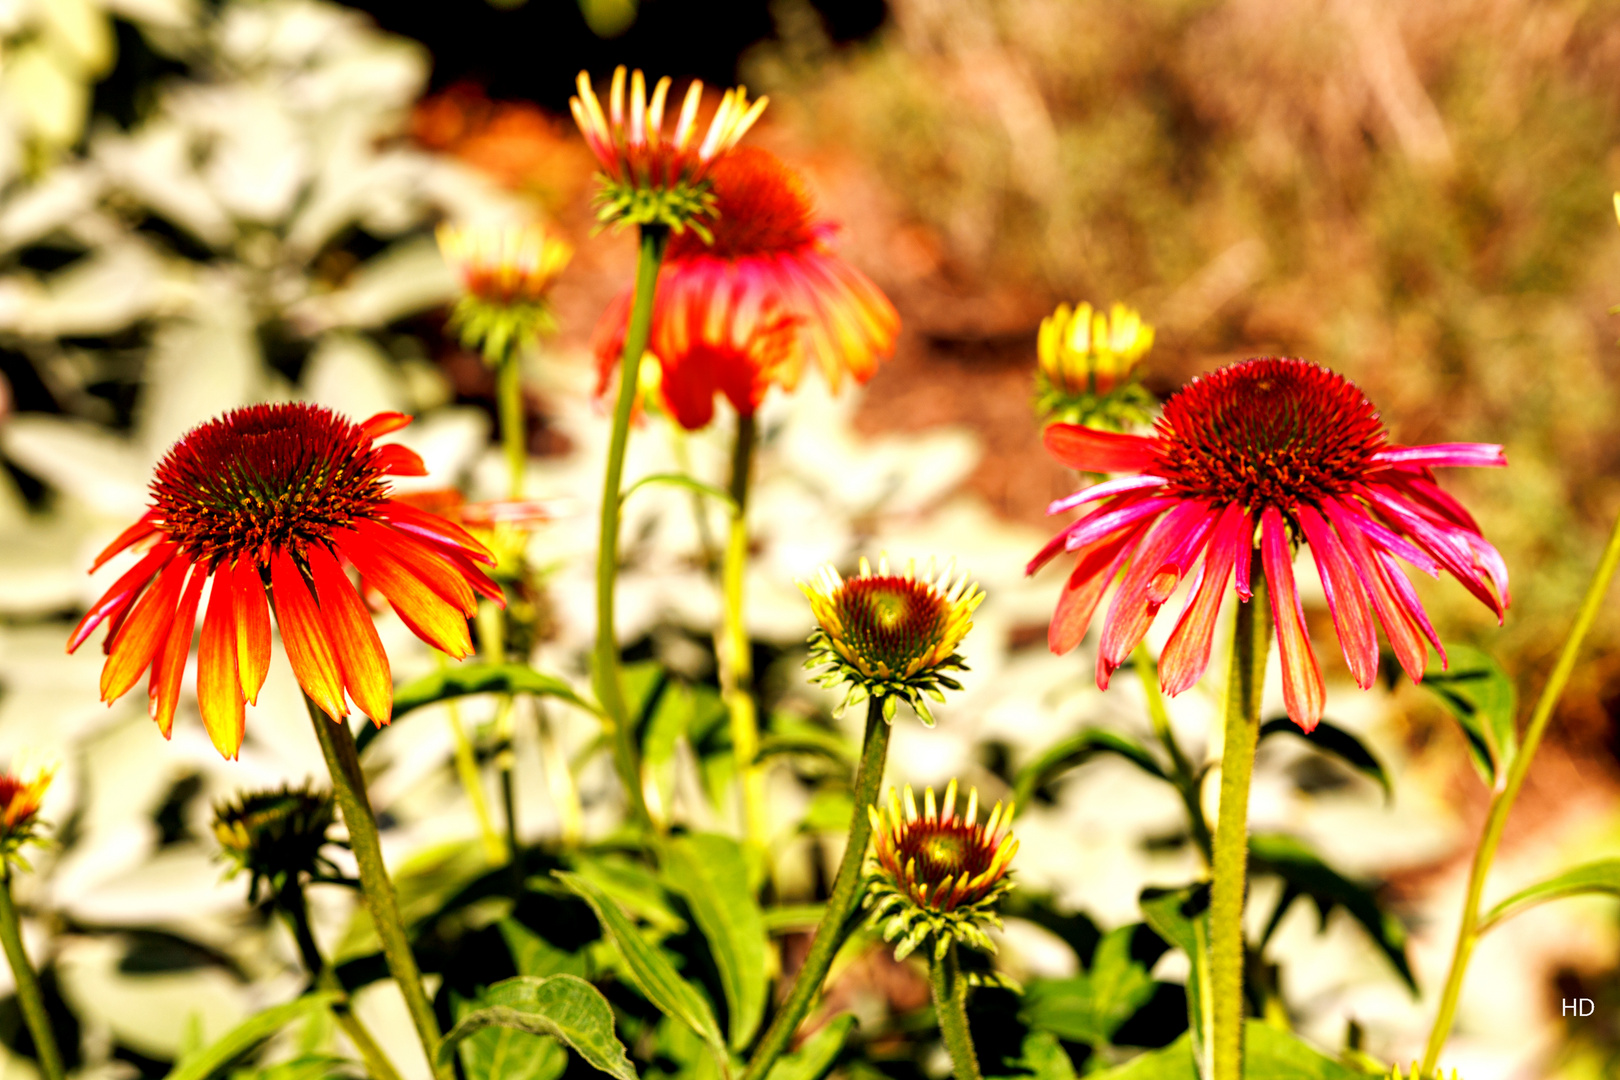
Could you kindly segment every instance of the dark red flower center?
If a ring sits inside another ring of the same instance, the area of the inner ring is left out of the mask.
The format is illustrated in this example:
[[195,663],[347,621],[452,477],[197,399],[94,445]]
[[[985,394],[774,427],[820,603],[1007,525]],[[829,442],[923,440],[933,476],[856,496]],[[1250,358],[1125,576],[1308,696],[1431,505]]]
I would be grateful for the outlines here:
[[153,502],[164,529],[193,559],[221,561],[251,552],[263,563],[271,550],[322,540],[357,519],[373,517],[388,495],[383,460],[360,426],[324,408],[304,403],[243,407],[193,429],[172,448],[158,466],[152,484]]
[[938,643],[945,629],[948,614],[946,601],[930,585],[900,574],[853,577],[845,583],[835,598],[835,605],[843,625],[843,638],[857,655],[870,664],[884,663],[892,670],[903,670],[911,660],[925,653]]
[[1375,408],[1354,383],[1319,365],[1295,358],[1258,358],[1235,364],[1193,380],[1166,402],[1158,427],[1159,473],[1170,480],[1168,494],[1197,497],[1219,503],[1238,503],[1256,511],[1272,504],[1287,513],[1299,503],[1315,504],[1329,496],[1342,496],[1369,471],[1372,457],[1385,445],[1386,435]]
[[995,852],[981,825],[970,825],[961,819],[950,821],[932,821],[922,818],[908,823],[899,839],[897,847],[897,860],[901,867],[915,859],[915,880],[937,885],[948,876],[959,880],[964,876],[971,878],[985,871],[991,865]]
[[801,177],[773,154],[755,147],[741,146],[717,158],[709,174],[718,217],[704,221],[714,240],[708,245],[690,229],[672,237],[667,255],[672,261],[708,255],[729,259],[795,251],[815,241],[814,203]]

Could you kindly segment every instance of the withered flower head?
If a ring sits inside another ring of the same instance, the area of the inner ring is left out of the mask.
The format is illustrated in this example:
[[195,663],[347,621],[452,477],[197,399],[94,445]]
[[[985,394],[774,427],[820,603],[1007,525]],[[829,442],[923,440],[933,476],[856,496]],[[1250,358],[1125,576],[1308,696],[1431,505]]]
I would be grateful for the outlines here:
[[329,842],[327,834],[335,819],[332,795],[309,784],[245,793],[230,801],[216,805],[213,829],[224,856],[232,865],[228,877],[246,870],[251,875],[249,901],[258,902],[261,886],[268,886],[272,894],[307,876],[336,873],[336,867],[325,858],[322,850]]

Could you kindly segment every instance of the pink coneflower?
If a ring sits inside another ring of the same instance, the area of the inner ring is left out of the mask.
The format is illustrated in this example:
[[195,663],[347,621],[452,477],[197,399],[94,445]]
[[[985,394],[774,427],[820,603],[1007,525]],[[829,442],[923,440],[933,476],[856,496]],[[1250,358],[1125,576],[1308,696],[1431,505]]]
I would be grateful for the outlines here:
[[[752,147],[740,147],[719,158],[710,175],[717,214],[707,239],[689,231],[672,238],[658,284],[649,349],[661,363],[659,391],[672,416],[687,429],[701,429],[712,420],[715,395],[723,395],[741,415],[753,415],[772,384],[790,391],[797,386],[807,359],[816,362],[835,392],[846,374],[861,384],[872,377],[881,359],[893,352],[900,320],[892,304],[869,278],[837,255],[831,243],[837,227],[816,217],[813,199],[800,176],[772,153]],[[619,361],[633,296],[626,290],[604,312],[593,339],[603,391]]]
[[1044,442],[1055,458],[1078,471],[1134,474],[1093,486],[1050,505],[1051,514],[1089,503],[1091,511],[1053,538],[1027,566],[1032,574],[1065,549],[1078,558],[1051,620],[1048,643],[1059,654],[1081,641],[1104,591],[1124,569],[1103,627],[1096,674],[1101,688],[1143,638],[1161,606],[1183,580],[1191,578],[1191,594],[1160,660],[1161,685],[1174,695],[1194,684],[1208,665],[1216,615],[1235,570],[1238,596],[1250,600],[1251,558],[1257,535],[1282,661],[1285,700],[1289,716],[1308,732],[1321,719],[1325,696],[1322,677],[1310,643],[1292,570],[1293,544],[1306,543],[1312,551],[1350,672],[1363,689],[1372,686],[1379,662],[1374,612],[1403,668],[1416,681],[1427,665],[1426,639],[1445,658],[1443,648],[1397,558],[1435,577],[1444,568],[1501,618],[1509,600],[1507,567],[1464,507],[1436,485],[1433,466],[1505,466],[1501,446],[1466,443],[1392,447],[1374,407],[1352,382],[1318,365],[1294,358],[1259,358],[1237,363],[1195,379],[1169,399],[1151,437],[1109,433],[1062,423],[1047,428]]

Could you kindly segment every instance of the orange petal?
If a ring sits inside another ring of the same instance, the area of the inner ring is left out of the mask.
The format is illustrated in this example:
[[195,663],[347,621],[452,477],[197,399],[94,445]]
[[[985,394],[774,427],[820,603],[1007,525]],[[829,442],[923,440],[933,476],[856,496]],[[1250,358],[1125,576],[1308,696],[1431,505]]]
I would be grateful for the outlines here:
[[236,664],[242,692],[247,700],[255,704],[266,677],[271,651],[271,639],[268,604],[259,570],[250,557],[244,556],[237,563],[231,577],[235,593],[234,597],[237,653]]
[[329,635],[339,660],[349,695],[361,711],[380,726],[388,723],[391,717],[392,685],[389,662],[370,615],[363,606],[353,586],[333,555],[323,547],[313,545],[306,551],[315,588],[322,599],[322,612]]
[[1325,687],[1310,641],[1292,570],[1292,555],[1287,537],[1287,527],[1276,507],[1268,507],[1262,514],[1262,558],[1282,664],[1284,698],[1288,716],[1308,734],[1321,719],[1325,706]]
[[215,577],[202,629],[198,663],[198,700],[203,723],[216,749],[228,760],[237,759],[244,732],[244,701],[237,669],[237,646],[238,630],[235,612],[233,572],[222,565]]
[[157,512],[150,509],[99,553],[88,572],[92,574],[114,556],[159,530],[156,520]]
[[151,662],[168,629],[189,563],[185,558],[175,558],[169,562],[155,586],[147,590],[123,623],[111,644],[108,659],[103,669],[100,683],[102,700],[110,703],[128,691]]
[[496,561],[490,550],[459,525],[447,519],[396,499],[384,503],[380,512],[393,526],[442,543],[446,542],[464,549],[477,561],[492,564]]
[[385,474],[404,476],[427,476],[428,472],[420,456],[405,446],[396,443],[377,447],[377,460]]
[[393,547],[381,547],[357,531],[341,530],[332,535],[342,552],[356,567],[368,583],[383,593],[399,616],[418,637],[457,659],[471,654],[472,648],[464,612],[438,596],[399,559]]
[[378,412],[359,425],[365,435],[373,439],[408,426],[413,421],[411,416],[397,412]]
[[1066,423],[1055,423],[1044,429],[1043,442],[1049,454],[1063,464],[1083,472],[1138,472],[1150,469],[1156,461],[1153,440],[1138,435],[1113,433]]
[[67,643],[67,653],[73,653],[102,621],[122,608],[134,603],[137,594],[154,577],[158,575],[178,549],[174,544],[159,544],[131,569],[119,578],[90,609],[75,627]]
[[359,519],[353,523],[353,529],[364,538],[373,549],[383,552],[398,561],[442,599],[459,608],[467,617],[476,613],[476,602],[472,588],[455,566],[434,551],[429,545],[402,531],[374,521]]
[[[167,740],[170,736],[181,683],[190,649],[202,585],[209,576],[205,566],[199,564],[194,567],[164,636],[161,648],[153,662],[149,686],[149,714]],[[173,565],[186,565],[181,559]]]
[[344,703],[341,671],[320,612],[305,583],[301,573],[288,552],[280,549],[272,558],[272,595],[284,645],[296,677],[304,692],[324,711],[335,720],[341,720],[348,714]]

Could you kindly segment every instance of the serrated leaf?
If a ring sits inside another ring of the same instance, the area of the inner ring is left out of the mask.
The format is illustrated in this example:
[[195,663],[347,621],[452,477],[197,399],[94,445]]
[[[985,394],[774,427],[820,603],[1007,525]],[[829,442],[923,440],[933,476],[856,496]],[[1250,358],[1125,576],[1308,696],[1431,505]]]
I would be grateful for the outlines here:
[[1157,779],[1168,781],[1168,776],[1156,758],[1137,741],[1125,735],[1103,729],[1086,729],[1053,745],[1020,770],[1015,779],[1013,797],[1019,812],[1026,808],[1035,792],[1061,774],[1102,754],[1109,753],[1122,757]]
[[772,1065],[766,1080],[821,1080],[831,1068],[856,1023],[853,1013],[844,1012],[836,1016],[804,1041],[796,1050],[781,1057]]
[[1070,1041],[1098,1045],[1111,1043],[1115,1032],[1153,996],[1155,982],[1146,968],[1131,957],[1131,941],[1137,927],[1133,925],[1114,929],[1100,940],[1089,970],[1070,979],[1034,979],[1026,989],[1019,1015],[1030,1028],[1048,1031]]
[[410,711],[451,699],[477,694],[493,693],[508,694],[523,693],[562,700],[594,714],[601,715],[599,707],[581,696],[565,681],[521,663],[475,663],[465,663],[421,676],[399,688],[394,695],[393,717],[397,719]]
[[1366,747],[1357,736],[1327,720],[1320,721],[1312,731],[1307,734],[1285,715],[1267,720],[1262,726],[1259,735],[1261,741],[1274,734],[1291,734],[1305,741],[1318,751],[1337,758],[1348,766],[1373,780],[1383,789],[1387,803],[1393,796],[1392,782],[1384,766]]
[[1300,895],[1311,897],[1316,906],[1324,924],[1333,907],[1341,907],[1367,931],[1414,995],[1418,991],[1406,952],[1407,932],[1399,920],[1381,909],[1373,888],[1348,879],[1326,864],[1309,845],[1294,837],[1275,834],[1257,834],[1250,837],[1251,873],[1272,873],[1282,878],[1293,897],[1286,894],[1271,919],[1274,926],[1288,903]]
[[[550,1036],[566,1043],[593,1067],[620,1080],[636,1080],[636,1073],[615,1033],[611,1006],[599,991],[584,980],[570,975],[558,975],[542,979],[521,976],[494,984],[478,996],[479,1007],[465,1014],[445,1037],[438,1050],[439,1065],[448,1065],[458,1044],[486,1028],[496,1026],[536,1036]],[[485,1073],[489,1080],[505,1077],[506,1072]]]
[[1207,883],[1175,890],[1147,889],[1140,895],[1139,906],[1148,925],[1163,938],[1188,956],[1190,964],[1186,991],[1190,1031],[1183,1039],[1188,1048],[1187,1063],[1192,1066],[1196,1055],[1198,1068],[1193,1077],[1212,1075],[1213,998],[1210,989],[1209,922],[1208,913],[1210,888]]
[[180,1061],[168,1075],[167,1080],[206,1080],[224,1069],[239,1057],[274,1035],[284,1027],[318,1010],[326,1010],[344,997],[340,992],[332,991],[306,995],[256,1014],[235,1027],[216,1042]]
[[729,1075],[730,1062],[726,1045],[710,1007],[698,990],[682,979],[668,960],[645,940],[617,903],[596,885],[575,873],[555,871],[554,875],[589,904],[597,916],[603,931],[620,957],[632,982],[647,1000],[665,1014],[686,1025],[705,1041],[723,1075]]
[[1496,905],[1480,922],[1479,932],[1483,933],[1499,922],[1529,908],[1548,901],[1580,895],[1598,894],[1620,896],[1620,859],[1605,859],[1573,868],[1548,880],[1519,891]]
[[666,882],[685,900],[709,944],[727,1001],[731,1047],[741,1050],[751,1039],[763,1016],[766,994],[765,966],[768,943],[760,909],[750,886],[746,859],[738,842],[719,834],[703,833],[683,835],[660,845],[660,860]]
[[[492,1024],[467,1033],[455,1047],[466,1080],[556,1080],[567,1068],[568,1056],[562,1045],[554,1038],[541,1037],[523,1028]],[[455,1016],[458,1022],[471,1016],[481,1009],[498,1008],[486,989],[473,1000],[455,1000]]]
[[1455,645],[1449,649],[1449,669],[1441,670],[1437,660],[1426,670],[1421,685],[1440,698],[1462,727],[1477,769],[1488,785],[1505,775],[1517,753],[1516,716],[1516,688],[1511,680],[1489,654],[1465,645]]
[[[1263,1021],[1250,1019],[1245,1024],[1244,1080],[1368,1080],[1368,1074],[1335,1061],[1292,1034]],[[1183,1035],[1167,1047],[1144,1054],[1122,1065],[1089,1075],[1088,1080],[1198,1080],[1190,1035]]]

